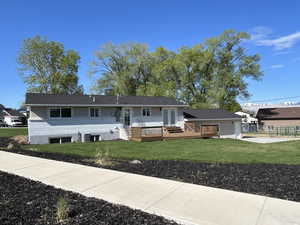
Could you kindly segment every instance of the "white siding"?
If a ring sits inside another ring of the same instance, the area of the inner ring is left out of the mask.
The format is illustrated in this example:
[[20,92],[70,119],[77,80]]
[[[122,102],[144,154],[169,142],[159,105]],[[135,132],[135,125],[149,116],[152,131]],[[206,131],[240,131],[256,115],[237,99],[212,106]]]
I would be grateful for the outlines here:
[[132,114],[132,126],[135,127],[144,127],[159,126],[163,126],[161,108],[157,107],[155,107],[151,108],[151,116],[147,117],[142,116],[142,107],[135,107],[133,108],[132,109],[133,113]]
[[[128,139],[126,132],[123,128],[123,119],[121,115],[120,122],[116,122],[116,117],[115,117],[117,108],[111,107],[104,107],[100,108],[100,117],[96,118],[91,118],[89,115],[89,107],[72,107],[72,118],[49,118],[49,109],[52,107],[31,107],[30,118],[28,122],[29,132],[29,141],[33,144],[43,144],[48,143],[50,137],[59,137],[72,136],[72,141],[80,141],[80,134],[82,141],[84,134],[100,134],[103,141],[104,140],[109,140],[122,138],[123,139]],[[157,126],[163,126],[162,112],[162,108],[158,107],[151,107],[151,116],[147,117],[142,116],[142,107],[132,107],[131,126],[135,127],[140,126],[146,127]],[[181,109],[177,111],[177,126],[184,127],[183,112]]]
[[[162,110],[168,107],[152,107],[151,110],[151,115],[150,117],[146,117],[142,116],[142,107],[135,107],[133,108],[132,109],[132,126],[135,127],[144,127],[159,126],[163,126],[163,121]],[[184,124],[183,109],[179,108],[177,109],[176,118],[176,126],[178,126],[182,128],[184,128]]]
[[79,132],[83,138],[83,134],[100,134],[103,140],[119,139],[119,130],[122,126],[121,122],[116,122],[116,118],[113,116],[115,108],[102,108],[101,113],[99,118],[89,118],[89,108],[85,107],[80,107],[72,108],[72,118],[58,118],[53,119],[48,117],[49,108],[39,108],[31,107],[31,114],[29,122],[30,143],[35,144],[41,144],[48,143],[48,139],[51,137],[72,136],[74,141],[79,141]]

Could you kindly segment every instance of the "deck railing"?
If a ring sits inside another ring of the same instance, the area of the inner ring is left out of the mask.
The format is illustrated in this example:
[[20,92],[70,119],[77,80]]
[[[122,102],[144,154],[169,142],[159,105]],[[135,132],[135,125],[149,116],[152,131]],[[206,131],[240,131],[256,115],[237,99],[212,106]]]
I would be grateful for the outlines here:
[[163,127],[159,126],[155,126],[151,127],[132,127],[131,130],[131,137],[134,138],[139,138],[149,136],[153,136],[162,137],[163,135]]

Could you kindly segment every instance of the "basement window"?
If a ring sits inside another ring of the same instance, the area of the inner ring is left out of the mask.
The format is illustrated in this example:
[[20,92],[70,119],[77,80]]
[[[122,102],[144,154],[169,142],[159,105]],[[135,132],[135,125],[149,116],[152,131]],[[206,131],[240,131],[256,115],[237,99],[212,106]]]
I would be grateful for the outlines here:
[[60,138],[50,138],[49,141],[50,144],[53,144],[60,143]]
[[90,142],[97,142],[101,140],[100,135],[91,135],[90,138]]
[[49,143],[52,144],[57,144],[68,143],[72,142],[72,137],[57,137],[53,138],[49,138]]

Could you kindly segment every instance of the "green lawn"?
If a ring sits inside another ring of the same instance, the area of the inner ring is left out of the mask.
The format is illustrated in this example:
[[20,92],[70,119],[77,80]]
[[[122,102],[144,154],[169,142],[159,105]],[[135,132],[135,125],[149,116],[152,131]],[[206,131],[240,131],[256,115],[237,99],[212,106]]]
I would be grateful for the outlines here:
[[177,140],[150,142],[145,142],[141,143],[137,142],[121,141],[110,141],[94,143],[78,143],[38,145],[34,145],[26,146],[26,148],[44,152],[53,152],[65,154],[71,154],[89,157],[94,157],[99,149],[109,149],[111,156],[115,158],[137,159],[170,160],[182,160],[208,162],[223,162],[246,163],[269,163],[292,164],[300,164],[300,141],[294,141],[269,144],[260,144],[237,140],[225,139],[180,139],[182,140]]
[[18,135],[27,135],[27,128],[23,128],[24,127],[20,128],[0,128],[0,137],[12,137]]

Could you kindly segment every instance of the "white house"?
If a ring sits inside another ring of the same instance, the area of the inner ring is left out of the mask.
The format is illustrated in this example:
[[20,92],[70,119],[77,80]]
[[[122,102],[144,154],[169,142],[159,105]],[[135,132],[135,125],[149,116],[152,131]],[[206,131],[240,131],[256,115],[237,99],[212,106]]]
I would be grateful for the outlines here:
[[18,112],[19,111],[9,108],[4,108],[3,106],[2,111],[1,113],[3,117],[3,120],[7,126],[15,127],[19,126],[23,126],[24,124],[23,120],[27,118],[22,114]]
[[[155,134],[166,131],[175,132],[185,132],[185,123],[184,112],[187,106],[179,102],[172,98],[164,97],[140,96],[116,96],[94,95],[63,95],[47,94],[27,93],[25,103],[29,110],[28,129],[30,144],[38,144],[72,142],[81,141],[79,142],[122,139],[127,140],[131,138],[138,132],[141,134]],[[227,130],[228,135],[234,135],[231,137],[236,137],[235,128]],[[223,127],[223,122],[218,124]],[[232,122],[230,126],[235,126]]]

